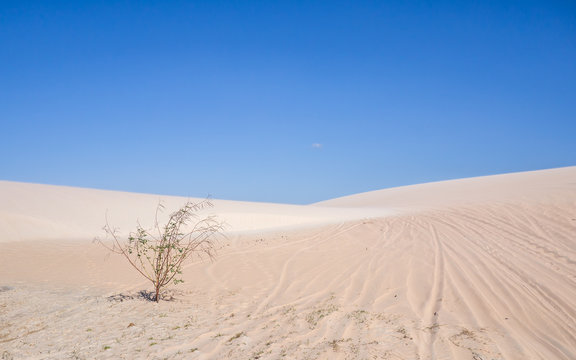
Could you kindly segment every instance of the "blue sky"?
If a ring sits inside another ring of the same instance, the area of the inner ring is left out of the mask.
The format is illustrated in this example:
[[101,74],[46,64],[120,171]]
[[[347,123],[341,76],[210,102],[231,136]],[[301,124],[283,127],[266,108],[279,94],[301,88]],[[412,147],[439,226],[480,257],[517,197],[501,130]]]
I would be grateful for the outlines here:
[[0,179],[7,180],[199,197],[210,194],[217,198],[304,204],[355,193],[430,181],[576,165],[576,2],[570,1],[62,1],[0,1]]

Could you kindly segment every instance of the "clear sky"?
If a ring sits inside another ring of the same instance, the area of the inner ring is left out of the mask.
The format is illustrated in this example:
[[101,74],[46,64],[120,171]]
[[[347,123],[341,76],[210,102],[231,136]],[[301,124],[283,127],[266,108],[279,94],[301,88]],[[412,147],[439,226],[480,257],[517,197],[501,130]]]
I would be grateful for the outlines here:
[[576,165],[576,1],[563,1],[215,1],[0,1],[0,179],[6,180],[187,196],[305,204],[354,193],[430,181]]

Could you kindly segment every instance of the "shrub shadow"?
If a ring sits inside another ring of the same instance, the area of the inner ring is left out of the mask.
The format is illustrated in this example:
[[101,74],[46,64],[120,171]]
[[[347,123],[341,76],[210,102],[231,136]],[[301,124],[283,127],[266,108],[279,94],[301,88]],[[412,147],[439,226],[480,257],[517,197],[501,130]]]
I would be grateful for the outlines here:
[[[120,302],[132,300],[140,300],[144,301],[155,302],[155,294],[153,291],[141,290],[134,293],[125,293],[115,294],[107,297],[107,301]],[[172,291],[165,291],[160,294],[160,301],[176,301],[175,293]]]

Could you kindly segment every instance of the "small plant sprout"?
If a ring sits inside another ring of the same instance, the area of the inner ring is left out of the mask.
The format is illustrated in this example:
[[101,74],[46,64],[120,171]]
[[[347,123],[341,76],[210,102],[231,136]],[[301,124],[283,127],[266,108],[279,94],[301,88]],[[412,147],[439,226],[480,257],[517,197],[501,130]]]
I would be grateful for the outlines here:
[[138,223],[135,231],[130,233],[127,239],[122,239],[119,235],[117,229],[112,227],[106,218],[106,224],[103,228],[108,237],[112,237],[112,245],[108,245],[98,238],[96,240],[110,251],[123,256],[133,268],[152,283],[155,291],[152,300],[158,302],[161,290],[170,283],[177,284],[183,282],[182,276],[182,268],[184,261],[192,255],[206,256],[213,260],[215,255],[216,235],[222,231],[222,225],[214,215],[199,219],[196,213],[205,208],[214,206],[208,199],[197,203],[188,202],[178,210],[169,215],[166,225],[160,225],[158,221],[158,215],[164,208],[161,202],[157,207],[153,229],[145,229]]

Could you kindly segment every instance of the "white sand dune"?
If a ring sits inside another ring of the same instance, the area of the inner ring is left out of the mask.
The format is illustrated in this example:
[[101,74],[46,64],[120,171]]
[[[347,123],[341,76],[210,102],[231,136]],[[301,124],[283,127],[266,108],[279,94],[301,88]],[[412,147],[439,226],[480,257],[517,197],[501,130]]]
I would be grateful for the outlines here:
[[[100,232],[108,217],[110,223],[121,229],[133,229],[138,219],[143,225],[152,224],[157,205],[161,202],[165,207],[164,213],[168,214],[183,205],[186,201],[199,202],[205,199],[130,193],[79,188],[0,181],[0,242],[9,241],[57,239],[91,239]],[[260,230],[298,225],[330,223],[381,215],[391,213],[383,209],[356,210],[332,208],[320,210],[312,207],[306,206],[219,200],[211,200],[215,208],[201,212],[201,215],[217,214],[221,221],[225,223],[227,232],[249,231]]]
[[[5,358],[57,358],[244,359],[576,359],[576,167],[432,183],[365,193],[305,206],[216,201],[212,212],[220,215],[231,225],[215,262],[191,261],[185,269],[185,283],[174,288],[175,300],[153,303],[138,298],[137,291],[149,288],[119,257],[109,255],[90,239],[99,234],[107,208],[111,222],[126,230],[132,229],[136,218],[149,223],[159,196],[4,182],[0,183],[0,353]],[[176,208],[187,199],[162,196],[167,208]]]
[[354,208],[378,208],[385,207],[389,209],[393,208],[398,210],[407,209],[411,211],[418,209],[428,209],[485,203],[490,204],[515,201],[535,202],[542,198],[547,201],[552,198],[561,199],[572,195],[576,184],[575,167],[568,167],[554,169],[488,176],[428,183],[386,189],[347,196],[317,203],[318,206]]

